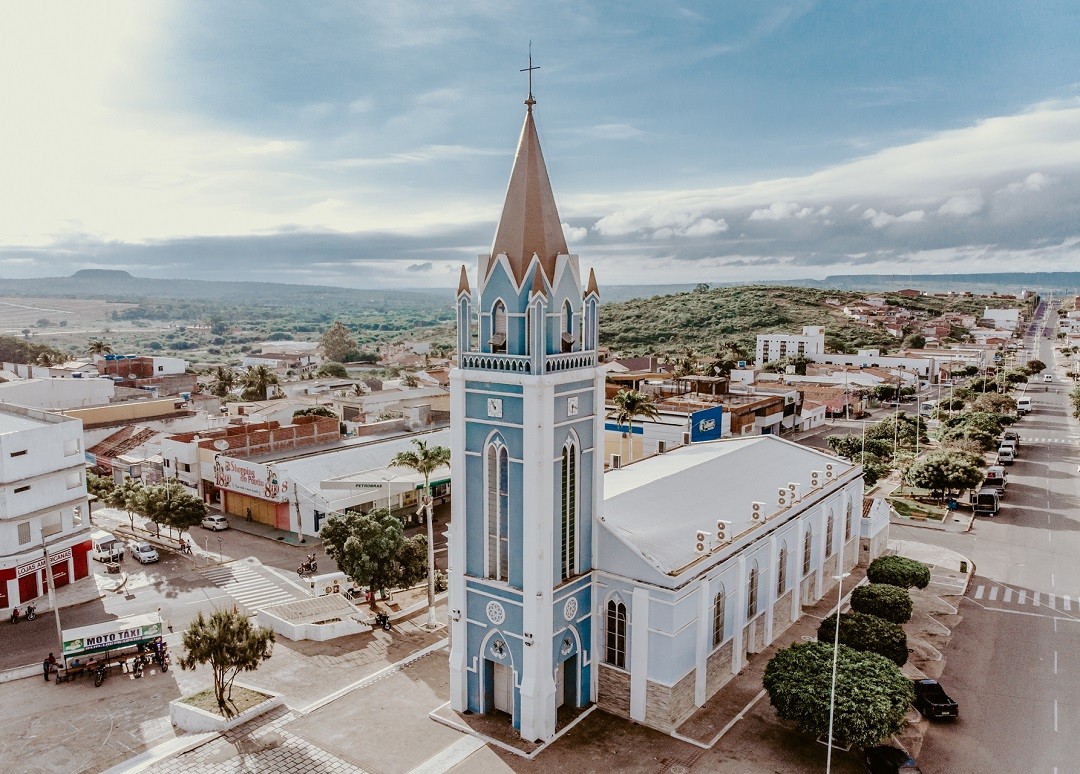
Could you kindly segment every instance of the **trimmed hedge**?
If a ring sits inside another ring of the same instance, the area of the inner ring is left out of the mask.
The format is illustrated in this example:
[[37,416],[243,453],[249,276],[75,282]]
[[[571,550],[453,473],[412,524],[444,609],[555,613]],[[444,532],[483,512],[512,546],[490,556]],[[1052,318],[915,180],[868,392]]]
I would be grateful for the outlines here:
[[[899,666],[904,666],[908,657],[907,638],[902,626],[871,614],[856,612],[840,614],[839,642],[860,651],[876,653],[889,659]],[[836,614],[826,618],[819,627],[817,636],[819,641],[831,643],[836,635]]]
[[906,589],[913,587],[923,589],[929,585],[931,577],[929,568],[924,564],[918,561],[898,556],[883,556],[876,559],[870,564],[867,570],[867,577],[871,583],[880,584],[888,584]]
[[894,624],[903,624],[910,620],[913,610],[913,604],[908,590],[890,584],[872,583],[854,588],[851,597],[851,607],[853,611],[876,616]]

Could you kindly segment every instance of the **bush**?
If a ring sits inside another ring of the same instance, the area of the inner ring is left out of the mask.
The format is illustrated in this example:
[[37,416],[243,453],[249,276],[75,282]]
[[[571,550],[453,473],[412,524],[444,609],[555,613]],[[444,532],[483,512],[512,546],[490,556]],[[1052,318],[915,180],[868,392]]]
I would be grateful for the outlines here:
[[874,560],[867,569],[867,577],[870,582],[876,584],[888,584],[906,589],[913,587],[923,589],[929,585],[931,577],[929,568],[924,564],[915,560],[899,556],[882,556]]
[[851,594],[851,607],[853,611],[873,615],[896,624],[903,624],[910,620],[913,609],[913,604],[909,593],[906,589],[888,584],[872,583],[856,587]]
[[[898,666],[903,666],[908,659],[907,638],[902,626],[870,614],[855,612],[840,615],[839,642],[859,651],[876,653],[892,661]],[[821,642],[832,642],[836,634],[837,619],[835,614],[826,618],[819,627],[817,637]]]

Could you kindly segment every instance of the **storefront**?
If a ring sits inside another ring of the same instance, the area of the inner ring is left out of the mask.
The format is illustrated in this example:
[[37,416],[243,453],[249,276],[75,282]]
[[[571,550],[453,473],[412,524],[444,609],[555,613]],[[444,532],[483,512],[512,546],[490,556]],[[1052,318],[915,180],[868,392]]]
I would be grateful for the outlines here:
[[277,474],[272,466],[239,460],[218,455],[214,464],[214,482],[216,490],[220,493],[222,512],[283,530],[294,530],[288,500],[290,488],[288,481],[279,481]]
[[[46,594],[48,587],[48,570],[42,549],[38,547],[17,555],[5,557],[0,561],[0,609],[23,605]],[[55,588],[60,588],[89,575],[88,559],[91,543],[88,537],[80,536],[72,544],[49,547],[48,559]]]

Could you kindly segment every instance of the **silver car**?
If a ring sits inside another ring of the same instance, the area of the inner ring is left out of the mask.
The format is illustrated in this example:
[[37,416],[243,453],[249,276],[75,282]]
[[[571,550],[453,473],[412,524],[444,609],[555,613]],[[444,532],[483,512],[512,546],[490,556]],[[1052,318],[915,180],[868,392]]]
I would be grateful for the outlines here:
[[160,558],[159,554],[153,546],[145,541],[134,545],[132,552],[133,557],[143,564],[157,562]]
[[201,526],[206,529],[216,531],[228,529],[230,525],[228,521],[224,516],[218,515],[208,515],[202,519]]

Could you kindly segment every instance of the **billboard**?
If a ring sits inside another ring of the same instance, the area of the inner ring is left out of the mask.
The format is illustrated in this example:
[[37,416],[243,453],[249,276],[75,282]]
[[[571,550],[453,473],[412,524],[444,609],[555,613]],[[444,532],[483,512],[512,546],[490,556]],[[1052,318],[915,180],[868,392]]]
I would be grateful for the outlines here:
[[716,406],[691,413],[691,424],[690,439],[692,443],[697,442],[717,440],[722,437],[722,426],[723,406]]

